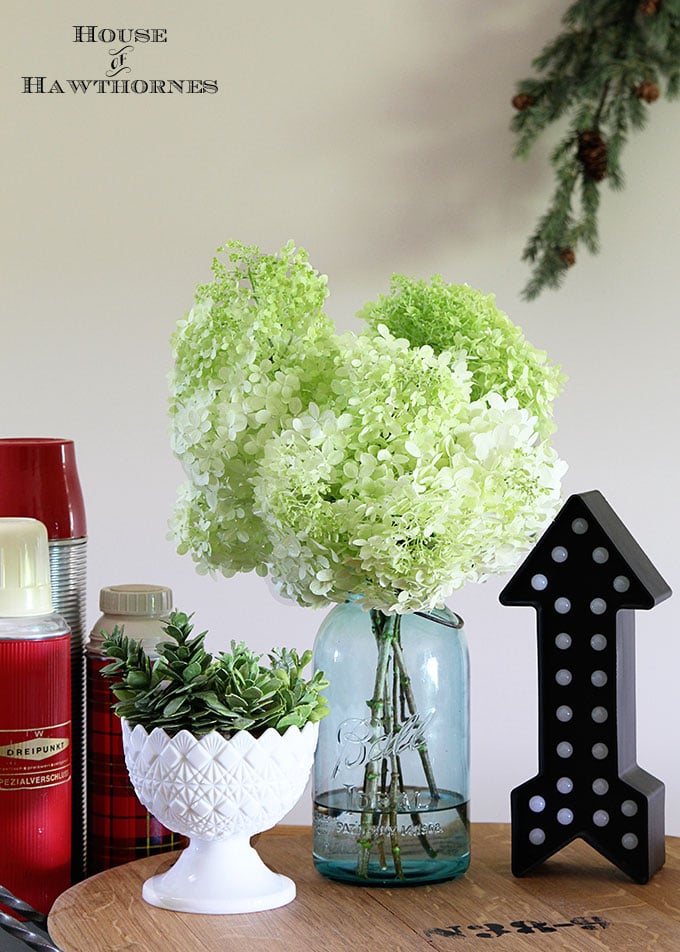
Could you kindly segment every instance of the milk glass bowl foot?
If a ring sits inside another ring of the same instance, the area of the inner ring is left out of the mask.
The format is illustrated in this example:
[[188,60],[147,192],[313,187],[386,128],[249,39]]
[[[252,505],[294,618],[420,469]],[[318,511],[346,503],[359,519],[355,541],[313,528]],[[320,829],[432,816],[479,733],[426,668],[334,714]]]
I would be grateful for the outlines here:
[[254,912],[279,907],[292,901],[296,894],[295,883],[288,877],[273,872],[264,864],[246,837],[235,837],[225,840],[206,841],[194,840],[168,872],[153,877],[144,883],[142,895],[149,904],[176,911],[215,914]]

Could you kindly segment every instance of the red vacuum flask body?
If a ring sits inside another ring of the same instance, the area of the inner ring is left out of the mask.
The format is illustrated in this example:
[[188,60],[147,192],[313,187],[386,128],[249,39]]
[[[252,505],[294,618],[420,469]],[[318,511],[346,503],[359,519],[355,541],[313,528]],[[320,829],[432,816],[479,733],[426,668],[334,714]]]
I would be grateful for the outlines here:
[[18,896],[46,914],[55,898],[71,884],[72,836],[71,632],[64,619],[52,612],[46,527],[32,519],[0,519],[0,882]]

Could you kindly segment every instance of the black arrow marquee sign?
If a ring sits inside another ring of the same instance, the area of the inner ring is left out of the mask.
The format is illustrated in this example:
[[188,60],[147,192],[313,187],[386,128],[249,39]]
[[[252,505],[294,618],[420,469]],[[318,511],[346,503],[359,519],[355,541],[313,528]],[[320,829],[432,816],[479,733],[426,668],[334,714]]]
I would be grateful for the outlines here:
[[664,784],[637,765],[635,725],[635,609],[650,609],[671,595],[671,590],[601,494],[595,491],[572,495],[499,597],[503,605],[535,606],[537,614],[539,700],[539,774],[511,791],[512,874],[521,876],[580,836],[636,882],[645,883],[664,863]]

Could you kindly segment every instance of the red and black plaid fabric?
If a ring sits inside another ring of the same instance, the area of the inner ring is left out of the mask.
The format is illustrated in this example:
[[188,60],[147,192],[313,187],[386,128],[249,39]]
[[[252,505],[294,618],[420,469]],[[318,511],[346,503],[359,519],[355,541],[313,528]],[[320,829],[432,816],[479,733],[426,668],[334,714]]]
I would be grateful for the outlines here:
[[111,709],[113,698],[108,683],[99,673],[108,660],[88,655],[87,664],[88,698],[87,768],[88,782],[88,875],[140,858],[165,851],[183,848],[188,844],[186,838],[168,830],[145,810],[139,802],[129,781],[124,759],[120,721]]

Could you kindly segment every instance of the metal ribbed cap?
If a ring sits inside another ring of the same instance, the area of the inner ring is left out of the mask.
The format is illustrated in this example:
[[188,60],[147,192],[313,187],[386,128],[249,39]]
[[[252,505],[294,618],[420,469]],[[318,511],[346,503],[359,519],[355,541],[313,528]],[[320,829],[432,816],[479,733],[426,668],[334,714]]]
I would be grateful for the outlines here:
[[99,606],[104,614],[122,616],[144,616],[149,617],[166,615],[172,608],[173,595],[169,587],[140,584],[131,584],[106,587],[100,590]]

